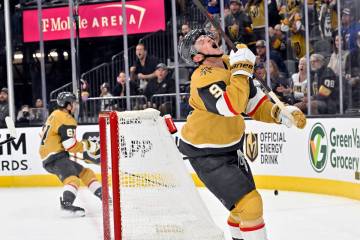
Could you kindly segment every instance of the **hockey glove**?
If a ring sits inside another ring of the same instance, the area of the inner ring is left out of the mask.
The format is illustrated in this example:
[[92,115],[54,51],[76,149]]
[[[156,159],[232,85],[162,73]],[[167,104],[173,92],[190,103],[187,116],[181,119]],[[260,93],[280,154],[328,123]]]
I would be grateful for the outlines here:
[[[276,104],[272,107],[271,114],[271,115],[276,122],[283,124],[289,128],[295,125],[297,128],[302,129],[306,126],[306,118],[305,116],[300,109],[295,106],[286,106],[282,111],[281,108]],[[288,118],[290,117],[283,111],[286,111],[291,114],[292,118]]]
[[93,155],[85,151],[83,153],[83,160],[87,163],[98,164],[96,165],[100,164],[100,154],[98,155]]
[[99,144],[88,140],[84,140],[82,141],[84,146],[83,157],[84,161],[90,163],[99,164],[100,162],[100,148]]
[[252,76],[256,57],[250,49],[248,49],[246,45],[242,44],[239,44],[235,47],[237,47],[237,51],[231,50],[229,58],[230,58],[230,68],[233,76],[234,75],[245,75],[249,77]]

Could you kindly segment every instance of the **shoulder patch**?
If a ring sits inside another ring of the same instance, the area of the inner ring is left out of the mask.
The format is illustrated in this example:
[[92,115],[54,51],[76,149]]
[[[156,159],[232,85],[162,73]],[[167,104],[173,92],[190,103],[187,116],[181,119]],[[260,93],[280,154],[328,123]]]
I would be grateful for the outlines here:
[[200,69],[200,76],[204,76],[209,73],[209,74],[212,73],[212,67],[205,67],[207,66],[203,67]]

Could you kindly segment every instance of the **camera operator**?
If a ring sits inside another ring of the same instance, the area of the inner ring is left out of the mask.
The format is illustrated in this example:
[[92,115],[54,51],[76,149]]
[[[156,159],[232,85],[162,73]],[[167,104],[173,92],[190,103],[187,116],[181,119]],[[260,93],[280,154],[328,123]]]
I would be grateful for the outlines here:
[[17,122],[20,123],[25,124],[23,125],[28,125],[33,118],[34,120],[34,116],[33,114],[30,110],[29,105],[23,105],[18,113],[17,118]]

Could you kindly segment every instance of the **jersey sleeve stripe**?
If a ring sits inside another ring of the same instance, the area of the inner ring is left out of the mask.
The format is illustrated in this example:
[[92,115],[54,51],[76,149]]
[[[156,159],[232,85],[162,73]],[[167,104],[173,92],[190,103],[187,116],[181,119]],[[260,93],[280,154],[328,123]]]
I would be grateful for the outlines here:
[[70,138],[62,142],[62,144],[64,147],[66,151],[68,151],[75,146],[77,142],[75,138]]
[[217,100],[216,105],[216,107],[219,113],[220,114],[224,116],[235,116],[233,112],[231,111],[230,110],[226,102],[224,95],[223,95]]
[[259,107],[263,102],[267,100],[267,96],[263,96],[260,100],[261,101],[258,101],[256,105],[251,112],[248,113],[249,116],[253,116]]
[[226,92],[224,92],[223,95],[224,98],[227,106],[231,112],[235,115],[239,115],[240,114],[236,112],[231,104],[230,100]]

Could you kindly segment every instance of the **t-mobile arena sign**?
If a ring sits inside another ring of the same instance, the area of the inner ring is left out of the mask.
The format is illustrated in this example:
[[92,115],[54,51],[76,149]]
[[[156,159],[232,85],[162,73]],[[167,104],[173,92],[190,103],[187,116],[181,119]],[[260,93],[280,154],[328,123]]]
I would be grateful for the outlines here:
[[[122,35],[123,31],[122,6],[121,1],[109,3],[86,5],[79,6],[79,21],[80,37],[83,38],[95,37],[114,36]],[[165,23],[164,0],[136,0],[134,1],[127,1],[126,5],[127,29],[128,34],[152,32],[165,29]],[[70,28],[69,7],[54,8],[43,9],[42,14],[42,28],[44,40],[53,40],[66,39],[70,38]],[[23,28],[24,42],[30,42],[39,41],[39,34],[38,15],[37,10],[23,10]]]

